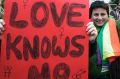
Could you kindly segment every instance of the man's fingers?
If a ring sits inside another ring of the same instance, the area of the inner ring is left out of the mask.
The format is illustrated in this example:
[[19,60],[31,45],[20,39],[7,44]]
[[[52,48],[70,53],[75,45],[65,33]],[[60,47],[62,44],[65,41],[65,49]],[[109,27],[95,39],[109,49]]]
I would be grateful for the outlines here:
[[4,28],[5,23],[3,19],[0,19],[0,30],[2,31],[6,30]]
[[94,28],[96,27],[92,24],[86,24],[88,25],[86,29],[86,31],[88,31],[92,28]]
[[87,34],[91,35],[92,32],[97,32],[96,28],[92,27],[94,28],[89,29],[87,32]]
[[93,25],[93,22],[89,22],[86,26]]
[[97,35],[97,31],[92,31],[90,35],[92,36]]
[[5,25],[5,23],[3,19],[0,19],[0,24]]

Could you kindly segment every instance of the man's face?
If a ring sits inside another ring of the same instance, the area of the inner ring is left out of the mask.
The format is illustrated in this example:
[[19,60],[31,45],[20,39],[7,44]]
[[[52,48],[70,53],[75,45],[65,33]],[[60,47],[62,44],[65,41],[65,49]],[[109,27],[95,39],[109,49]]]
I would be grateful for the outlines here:
[[96,8],[95,10],[94,8],[92,14],[91,19],[95,25],[100,26],[102,26],[108,19],[108,15],[106,10],[102,8]]

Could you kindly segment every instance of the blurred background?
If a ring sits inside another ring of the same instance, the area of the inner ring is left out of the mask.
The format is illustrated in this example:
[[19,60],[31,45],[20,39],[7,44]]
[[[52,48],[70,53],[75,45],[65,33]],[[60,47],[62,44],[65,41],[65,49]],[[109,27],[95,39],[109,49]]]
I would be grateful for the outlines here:
[[0,0],[0,19],[3,18],[4,12],[4,0]]

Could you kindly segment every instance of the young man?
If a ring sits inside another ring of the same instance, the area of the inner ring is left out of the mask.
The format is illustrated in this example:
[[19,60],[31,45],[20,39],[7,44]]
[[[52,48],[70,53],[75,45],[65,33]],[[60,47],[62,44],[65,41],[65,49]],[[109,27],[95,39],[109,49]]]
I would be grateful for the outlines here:
[[[120,63],[119,59],[120,53],[120,41],[119,43],[120,37],[120,21],[115,21],[113,18],[109,17],[109,9],[108,4],[107,4],[102,1],[96,1],[91,4],[89,13],[91,21],[92,21],[87,24],[87,28],[86,30],[89,37],[90,44],[89,53],[89,79],[120,79],[119,73],[120,75],[119,65],[118,63]],[[118,69],[119,71],[117,71]]]

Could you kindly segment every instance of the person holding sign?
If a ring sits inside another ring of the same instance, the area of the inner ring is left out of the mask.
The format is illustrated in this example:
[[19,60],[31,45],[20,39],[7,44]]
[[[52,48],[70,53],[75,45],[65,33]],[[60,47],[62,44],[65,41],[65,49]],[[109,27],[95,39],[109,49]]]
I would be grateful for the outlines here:
[[89,55],[89,79],[120,79],[120,75],[119,77],[120,71],[120,65],[119,67],[120,61],[120,20],[117,20],[117,21],[113,18],[109,16],[109,9],[108,4],[107,4],[102,1],[96,1],[92,3],[89,10],[89,18],[90,18],[92,22],[90,22],[87,24],[87,28],[86,30],[89,37],[90,44]]

